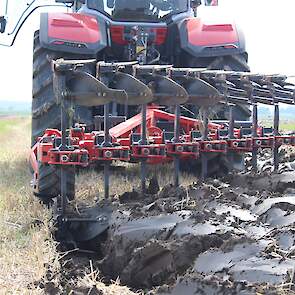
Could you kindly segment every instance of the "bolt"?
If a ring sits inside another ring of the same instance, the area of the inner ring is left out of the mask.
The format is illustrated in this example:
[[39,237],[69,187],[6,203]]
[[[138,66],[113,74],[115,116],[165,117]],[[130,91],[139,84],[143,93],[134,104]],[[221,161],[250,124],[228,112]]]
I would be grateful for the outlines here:
[[114,155],[113,154],[112,152],[107,150],[107,151],[104,152],[105,159],[106,158],[110,158]]
[[66,155],[62,155],[60,159],[62,160],[60,161],[64,163],[69,162],[69,157]]
[[180,153],[184,151],[184,147],[180,145],[179,145],[177,146],[176,147],[176,151]]
[[208,143],[208,144],[205,145],[205,149],[210,150],[212,149],[212,145]]
[[238,147],[239,145],[239,143],[235,141],[232,143],[233,147]]
[[107,217],[103,216],[99,216],[101,217],[98,217],[98,222],[102,223],[103,222],[107,221]]
[[150,150],[147,148],[143,148],[142,150],[142,154],[146,156],[148,156],[150,154]]

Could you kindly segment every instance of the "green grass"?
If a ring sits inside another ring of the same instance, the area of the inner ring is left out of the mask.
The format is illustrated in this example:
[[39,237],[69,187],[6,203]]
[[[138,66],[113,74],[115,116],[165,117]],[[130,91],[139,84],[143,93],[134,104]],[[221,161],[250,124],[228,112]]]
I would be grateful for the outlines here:
[[[12,116],[10,117],[5,117],[1,118],[0,116],[0,134],[3,134],[13,130],[16,128],[17,128],[23,123],[27,124],[28,126],[29,116]],[[28,132],[28,130],[25,131]]]
[[9,130],[9,129],[12,125],[12,120],[0,120],[0,133],[4,133],[5,131]]
[[[280,126],[279,126],[281,131],[295,131],[295,120],[281,120],[280,122]],[[268,120],[262,120],[260,125],[264,126],[265,127],[269,127],[273,126],[273,122],[272,121],[267,119]]]
[[284,122],[280,124],[280,129],[286,131],[295,131],[295,122]]

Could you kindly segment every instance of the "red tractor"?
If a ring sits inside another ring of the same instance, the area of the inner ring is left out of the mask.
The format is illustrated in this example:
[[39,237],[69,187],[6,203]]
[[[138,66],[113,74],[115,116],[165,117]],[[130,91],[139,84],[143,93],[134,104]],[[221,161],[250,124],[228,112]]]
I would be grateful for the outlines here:
[[[193,164],[201,166],[203,177],[219,170],[225,159],[230,166],[242,159],[244,153],[252,153],[253,170],[257,171],[257,154],[259,149],[272,149],[274,156],[274,168],[278,169],[278,149],[282,144],[295,145],[294,136],[282,136],[279,132],[279,103],[294,105],[294,85],[287,82],[287,77],[280,75],[254,75],[249,73],[244,35],[234,23],[218,23],[199,18],[196,12],[201,0],[85,0],[27,1],[6,1],[5,15],[0,18],[0,31],[13,43],[20,28],[33,11],[41,7],[64,7],[72,12],[48,12],[40,14],[40,28],[34,33],[32,124],[32,141],[31,164],[34,171],[34,193],[47,203],[56,197],[60,197],[59,208],[60,224],[67,224],[70,234],[81,240],[79,222],[90,225],[90,231],[85,230],[83,241],[91,239],[109,227],[110,210],[94,209],[95,223],[89,217],[82,219],[65,217],[67,202],[75,197],[75,166],[86,166],[97,162],[105,166],[105,197],[109,197],[109,165],[113,161],[141,162],[142,191],[145,189],[146,164],[164,163],[174,161],[175,185],[179,185],[179,171],[182,161],[188,163],[191,171]],[[275,106],[274,128],[263,128],[258,126],[257,103]],[[219,124],[208,122],[209,111]],[[214,6],[219,2],[206,0],[205,5]],[[20,18],[13,22],[17,9],[21,11]],[[249,106],[253,107],[252,121],[248,121],[251,115]],[[196,120],[199,112],[203,120]],[[15,14],[9,13],[10,8]]]
[[[40,13],[40,29],[34,33],[33,91],[32,112],[33,119],[32,130],[32,145],[45,129],[58,127],[60,119],[57,106],[54,99],[52,84],[51,60],[59,58],[70,59],[86,59],[93,58],[98,61],[115,62],[132,61],[136,60],[141,64],[151,65],[155,64],[194,68],[221,69],[237,71],[248,71],[247,61],[248,57],[246,52],[244,36],[241,30],[233,23],[216,23],[201,19],[197,17],[197,7],[201,4],[200,0],[111,0],[84,0],[70,1],[56,0],[56,2],[71,7],[72,13]],[[12,10],[14,5],[19,6],[27,5],[20,21],[14,29],[14,33],[18,32],[20,26],[30,12],[40,6],[49,6],[50,1],[17,1],[22,3],[15,5],[12,0],[10,5]],[[75,114],[75,121],[84,123],[91,127],[94,115],[101,114],[101,109],[86,108],[78,107]],[[250,115],[248,109],[238,107],[236,111],[236,117],[240,119],[248,119]],[[112,106],[112,115],[126,115],[126,110],[121,105]],[[216,118],[222,119],[226,117],[224,111],[216,107]],[[95,73],[94,65],[86,70],[91,73]],[[206,5],[216,5],[216,1],[206,1]],[[128,110],[128,115],[134,114],[134,110]],[[2,24],[7,21],[2,17]]]
[[[6,13],[10,17],[6,20],[5,16],[1,18],[1,30],[5,32],[5,25],[8,20],[6,31],[11,30],[7,35],[14,40],[23,23],[32,12],[39,7],[64,6],[70,8],[72,12],[54,12],[40,13],[40,28],[34,34],[33,71],[32,128],[32,147],[47,128],[60,128],[60,118],[59,105],[54,96],[53,81],[51,61],[61,58],[73,60],[94,59],[98,61],[115,62],[137,61],[143,65],[172,65],[178,68],[204,68],[218,70],[248,71],[247,58],[244,36],[241,30],[233,23],[217,23],[208,21],[197,16],[197,7],[202,4],[200,0],[79,0],[72,1],[56,0],[56,5],[50,1],[33,1],[17,1],[17,5],[12,1],[7,1]],[[41,165],[39,167],[39,185],[36,193],[41,196],[56,195],[59,178],[55,167]],[[93,130],[95,116],[103,114],[103,107],[94,107],[76,106],[73,121],[86,124],[88,130]],[[127,107],[123,105],[112,103],[110,115],[130,117],[138,112],[137,107]],[[239,105],[235,108],[235,118],[241,120],[247,120],[250,116],[249,108]],[[214,117],[218,119],[224,119],[229,116],[223,106],[217,104],[214,108]],[[195,106],[183,106],[182,113],[187,116],[192,118],[199,112]],[[94,64],[84,66],[84,70],[94,75],[96,70]],[[13,20],[17,18],[17,11],[21,11],[21,16],[14,27]],[[205,1],[205,5],[217,5],[217,1]],[[14,11],[14,17],[10,16],[10,11]]]

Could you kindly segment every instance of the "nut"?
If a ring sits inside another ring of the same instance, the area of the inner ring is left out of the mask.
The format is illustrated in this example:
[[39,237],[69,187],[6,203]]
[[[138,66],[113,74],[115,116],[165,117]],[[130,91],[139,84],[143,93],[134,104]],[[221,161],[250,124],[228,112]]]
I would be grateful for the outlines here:
[[61,155],[60,159],[62,163],[63,162],[64,163],[69,162],[69,157],[66,155]]
[[142,148],[142,154],[146,156],[148,156],[150,154],[150,150],[147,148]]
[[184,147],[180,145],[179,145],[177,146],[176,147],[176,151],[180,153],[184,151]]
[[111,158],[113,155],[112,151],[107,150],[107,151],[104,152],[104,157],[107,158]]

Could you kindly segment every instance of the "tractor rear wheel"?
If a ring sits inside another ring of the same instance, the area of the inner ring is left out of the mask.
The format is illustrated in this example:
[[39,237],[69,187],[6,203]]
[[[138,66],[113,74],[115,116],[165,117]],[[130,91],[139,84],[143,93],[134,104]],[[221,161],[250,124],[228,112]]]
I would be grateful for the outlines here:
[[[51,66],[51,61],[59,58],[70,59],[86,59],[90,57],[61,52],[57,52],[41,47],[39,39],[39,31],[36,31],[34,35],[33,66],[33,88],[32,111],[32,137],[31,142],[32,146],[37,142],[38,138],[43,135],[44,131],[48,128],[53,128],[60,129],[60,123],[61,119],[60,114],[60,107],[56,102],[53,89],[53,76]],[[48,203],[55,197],[60,194],[60,169],[56,166],[39,163],[38,167],[39,169],[35,195],[39,197],[43,202]],[[93,116],[91,108],[76,106],[75,109],[74,122],[84,123],[88,126],[92,126],[93,122]],[[68,167],[68,198],[73,200],[75,193],[75,167]],[[86,71],[93,73],[95,72],[95,65],[91,66],[87,65]]]
[[[38,137],[42,135],[47,128],[55,128],[60,129],[60,108],[55,99],[53,89],[53,77],[51,65],[51,61],[59,58],[70,59],[86,59],[90,57],[61,52],[52,51],[42,47],[39,40],[39,31],[36,31],[34,35],[33,66],[33,83],[32,116],[32,146],[37,142]],[[93,119],[92,108],[76,106],[75,109],[74,121],[83,123],[89,126],[93,125]],[[88,65],[83,70],[91,73],[95,72],[95,65]]]
[[[242,72],[249,72],[250,69],[247,63],[247,57],[244,53],[239,55],[223,56],[211,58],[190,58],[188,65],[193,68],[206,68],[210,70],[222,70]],[[245,121],[249,120],[251,116],[251,112],[248,106],[242,105],[236,105],[234,112],[234,120]],[[221,105],[218,105],[212,109],[215,119],[229,119],[229,113],[227,108]]]
[[[34,194],[45,204],[50,204],[53,198],[60,195],[60,169],[57,168],[57,166],[42,163],[38,162],[38,168],[39,172],[37,185]],[[70,201],[74,199],[75,195],[75,167],[70,167],[70,166],[66,168],[67,176],[67,196]]]

